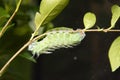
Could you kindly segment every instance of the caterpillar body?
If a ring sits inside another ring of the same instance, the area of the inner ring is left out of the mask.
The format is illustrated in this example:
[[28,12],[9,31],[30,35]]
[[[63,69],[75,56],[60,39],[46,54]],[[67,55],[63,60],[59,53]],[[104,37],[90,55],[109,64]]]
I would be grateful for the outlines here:
[[50,52],[56,50],[54,49],[64,48],[68,48],[74,46],[78,44],[84,39],[85,35],[85,33],[83,31],[79,32],[74,30],[70,28],[60,27],[61,28],[56,28],[48,31],[45,33],[47,33],[45,37],[40,41],[36,41],[29,45],[28,50],[31,51],[32,51],[33,56],[36,54],[38,56],[43,53],[47,54],[52,53]]

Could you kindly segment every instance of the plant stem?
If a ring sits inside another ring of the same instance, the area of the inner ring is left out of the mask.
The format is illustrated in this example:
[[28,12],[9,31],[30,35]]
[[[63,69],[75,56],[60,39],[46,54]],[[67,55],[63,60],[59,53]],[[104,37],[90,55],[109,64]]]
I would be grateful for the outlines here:
[[21,52],[29,45],[36,40],[40,39],[41,38],[47,34],[45,33],[43,34],[42,34],[36,37],[31,40],[30,40],[23,46],[7,61],[9,62],[6,62],[6,63],[2,68],[0,71],[0,77],[1,77],[9,65]]
[[25,45],[16,52],[9,60],[2,68],[0,71],[0,78],[2,76],[6,69],[16,56],[26,48],[31,42],[32,41],[28,41]]
[[[2,75],[5,71],[9,65],[21,52],[29,45],[33,42],[41,38],[47,34],[48,33],[43,33],[45,34],[42,34],[36,37],[31,39],[22,47],[14,54],[2,68],[0,71],[0,76],[2,76]],[[115,30],[101,29],[91,29],[87,30],[83,29],[78,29],[75,31],[80,32],[82,31],[87,32],[120,32],[120,30]],[[74,31],[74,30],[73,29],[73,31]],[[31,37],[32,37],[32,36],[31,35]]]
[[106,32],[104,33],[109,32],[120,32],[120,30],[114,29],[108,30],[110,29],[90,29],[86,30],[82,29],[78,29],[77,31],[81,31],[88,32]]
[[19,8],[22,1],[23,0],[19,0],[19,1],[16,8],[14,12],[7,22],[2,29],[0,33],[0,38],[1,38],[3,34],[4,34],[7,29],[9,24],[17,12]]

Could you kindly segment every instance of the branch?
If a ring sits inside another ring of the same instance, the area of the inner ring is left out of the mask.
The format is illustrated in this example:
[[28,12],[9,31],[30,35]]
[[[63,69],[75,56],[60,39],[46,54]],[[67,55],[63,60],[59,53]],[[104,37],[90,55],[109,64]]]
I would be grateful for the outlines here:
[[[36,37],[31,40],[31,39],[22,47],[10,58],[8,62],[4,65],[0,71],[0,76],[2,76],[2,75],[5,71],[9,65],[21,52],[29,45],[33,42],[40,39],[47,34],[47,33],[48,32],[44,33]],[[75,31],[80,32],[82,31],[87,32],[120,32],[120,30],[115,30],[101,29],[91,29],[87,30],[83,29],[78,29]],[[70,31],[73,32],[75,30]]]
[[43,34],[42,34],[36,37],[31,40],[30,40],[23,46],[7,61],[9,62],[6,62],[6,63],[2,68],[0,71],[0,77],[1,77],[9,65],[21,52],[29,45],[36,40],[40,39],[41,38],[47,34],[45,33]]
[[0,38],[1,38],[3,34],[4,34],[7,29],[9,24],[17,12],[19,8],[22,1],[23,0],[19,0],[19,1],[16,8],[14,12],[7,22],[2,29],[0,33]]
[[29,45],[31,41],[28,41],[25,45],[16,52],[9,60],[2,68],[0,71],[0,77],[1,77],[9,65],[18,54],[22,51]]
[[89,29],[87,30],[83,29],[79,29],[76,31],[80,31],[89,32],[106,32],[104,33],[111,32],[120,32],[120,30],[118,29],[110,29],[112,30],[106,29]]

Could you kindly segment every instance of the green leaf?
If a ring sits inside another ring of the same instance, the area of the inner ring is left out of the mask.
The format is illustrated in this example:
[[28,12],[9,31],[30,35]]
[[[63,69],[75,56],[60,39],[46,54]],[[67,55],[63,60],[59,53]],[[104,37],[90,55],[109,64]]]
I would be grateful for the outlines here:
[[120,36],[114,40],[109,50],[109,58],[112,70],[113,71],[115,71],[118,67],[119,69],[120,63]]
[[[8,79],[8,80],[31,80],[31,75],[32,75],[32,68],[34,68],[32,67],[33,63],[31,61],[29,61],[23,58],[25,58],[17,57],[13,62],[13,63],[12,62],[6,73],[5,73],[4,78],[2,80],[5,80]],[[0,80],[1,80],[1,79]]]
[[11,17],[10,16],[5,10],[5,8],[4,10],[1,6],[0,9],[0,21],[5,18]]
[[69,0],[42,0],[40,6],[40,10],[39,11],[41,12],[37,12],[35,17],[35,21],[36,29],[39,29],[40,26],[45,24],[49,22],[55,18],[66,6],[68,4]]
[[39,28],[38,33],[39,35],[49,30],[50,29],[54,28],[54,26],[51,22],[49,23],[48,23],[44,25]]
[[0,27],[0,32],[2,29],[2,27]]
[[31,54],[27,52],[20,54],[20,56],[28,60],[36,63],[36,60],[31,56],[33,55],[29,55]]
[[36,28],[40,26],[40,22],[41,16],[39,12],[36,12],[35,19],[35,24]]
[[28,33],[29,31],[28,27],[26,26],[28,25],[21,25],[23,26],[19,26],[14,29],[14,34],[18,36],[22,36]]
[[[6,69],[5,73],[1,78],[0,76],[0,80],[32,80],[30,79],[32,74],[32,73],[31,69],[32,71],[32,68],[33,62],[29,61],[26,59],[22,57],[19,56],[10,64],[9,68]],[[0,52],[0,70],[3,66],[8,60],[9,58],[10,60],[11,56],[13,56],[13,53],[9,53],[9,51],[7,50],[3,51],[0,47],[1,54]]]
[[120,7],[117,5],[113,5],[111,9],[112,13],[111,25],[110,30],[112,27],[113,29],[115,25],[120,16]]
[[95,24],[96,22],[96,17],[94,13],[88,12],[84,15],[84,16],[83,20],[85,28],[86,29],[92,28]]

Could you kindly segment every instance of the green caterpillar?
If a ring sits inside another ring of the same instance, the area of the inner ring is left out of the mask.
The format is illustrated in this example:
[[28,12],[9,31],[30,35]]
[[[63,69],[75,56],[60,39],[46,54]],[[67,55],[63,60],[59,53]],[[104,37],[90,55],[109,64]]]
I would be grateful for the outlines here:
[[50,52],[56,50],[54,49],[64,48],[68,48],[76,45],[82,41],[80,40],[83,40],[85,36],[85,33],[81,31],[81,32],[76,31],[70,28],[66,28],[62,27],[63,28],[57,28],[47,31],[47,35],[44,37],[46,38],[44,38],[40,41],[36,41],[29,45],[28,50],[31,51],[32,51],[33,56],[36,54],[38,56],[43,53],[47,54],[52,53]]

